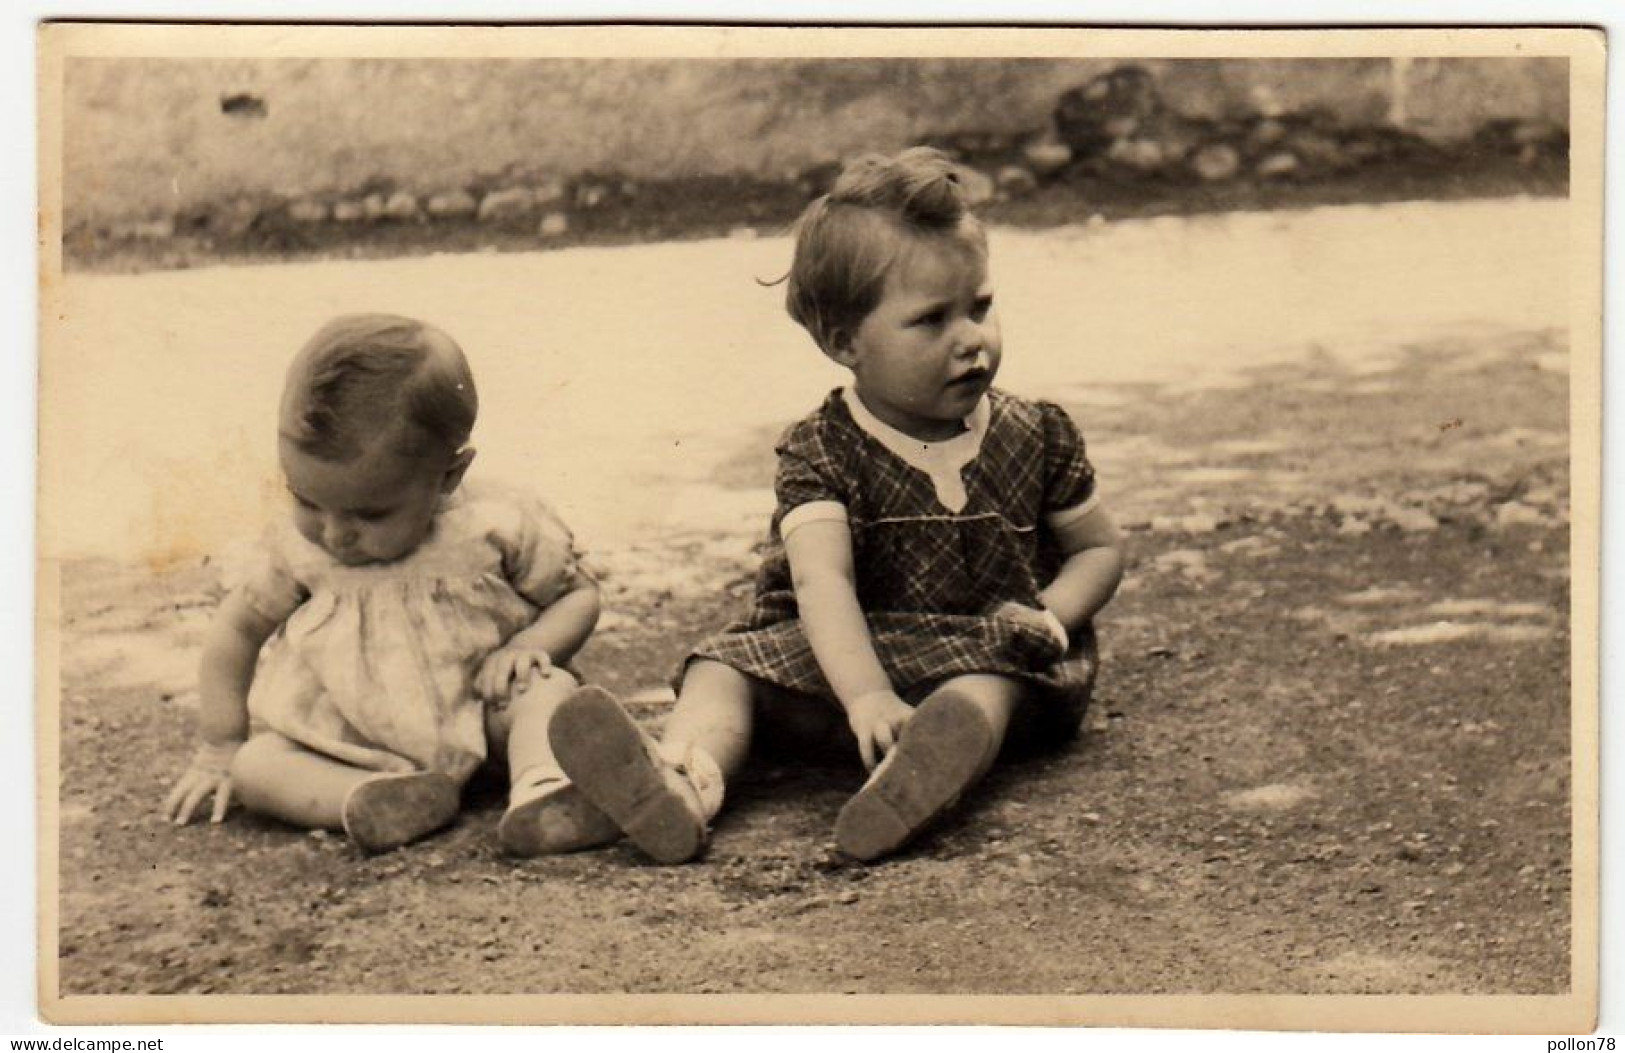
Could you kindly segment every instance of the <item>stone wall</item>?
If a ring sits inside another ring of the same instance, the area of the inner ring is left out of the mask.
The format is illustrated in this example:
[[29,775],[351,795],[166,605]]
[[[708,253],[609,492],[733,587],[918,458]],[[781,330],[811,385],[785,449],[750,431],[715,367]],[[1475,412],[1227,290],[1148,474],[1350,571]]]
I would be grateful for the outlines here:
[[[1058,97],[1116,64],[1102,60],[273,60],[162,60],[79,58],[66,66],[64,185],[66,227],[175,215],[230,200],[336,198],[380,185],[422,197],[449,189],[567,180],[583,172],[617,172],[639,180],[724,175],[779,181],[863,149],[889,150],[951,132],[1037,133],[1049,126]],[[1423,134],[1465,137],[1491,118],[1534,118],[1567,126],[1567,61],[1559,59],[1418,60],[1398,70],[1390,60],[1180,60],[1143,61],[1169,110],[1205,121],[1312,112],[1343,125],[1372,125],[1398,115]]]

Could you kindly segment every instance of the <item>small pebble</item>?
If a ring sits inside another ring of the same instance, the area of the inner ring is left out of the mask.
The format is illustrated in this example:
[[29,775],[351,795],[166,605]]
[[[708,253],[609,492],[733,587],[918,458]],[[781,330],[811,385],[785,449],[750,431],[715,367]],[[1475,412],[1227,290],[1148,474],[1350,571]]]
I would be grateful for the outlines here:
[[567,233],[570,226],[568,216],[562,213],[554,212],[543,217],[538,228],[538,233],[544,237],[557,237]]

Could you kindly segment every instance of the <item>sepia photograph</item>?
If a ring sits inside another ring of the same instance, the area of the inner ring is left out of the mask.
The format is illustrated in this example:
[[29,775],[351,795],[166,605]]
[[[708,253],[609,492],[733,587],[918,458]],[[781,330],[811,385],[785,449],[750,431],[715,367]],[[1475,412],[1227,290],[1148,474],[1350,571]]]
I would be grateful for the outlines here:
[[54,22],[39,28],[40,314],[36,568],[39,1014],[50,1023],[935,1023],[1561,1033],[1596,1027],[1598,990],[1598,624],[1601,429],[1603,33],[1582,28],[1223,31],[954,27],[101,25]]

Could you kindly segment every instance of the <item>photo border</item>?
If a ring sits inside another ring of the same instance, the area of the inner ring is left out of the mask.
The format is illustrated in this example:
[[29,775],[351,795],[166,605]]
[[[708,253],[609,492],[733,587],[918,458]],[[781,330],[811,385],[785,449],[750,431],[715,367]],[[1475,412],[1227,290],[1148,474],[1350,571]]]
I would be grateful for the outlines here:
[[[36,697],[39,1011],[51,1023],[299,1022],[444,1023],[924,1024],[951,1023],[1362,1031],[1366,1030],[1531,1033],[1588,1032],[1597,1020],[1599,932],[1599,598],[1601,497],[1603,34],[1587,28],[1377,29],[1119,29],[1004,27],[503,26],[492,27],[122,24],[51,22],[39,34],[40,353],[36,581]],[[51,553],[55,451],[72,425],[50,414],[51,362],[61,338],[63,71],[68,59],[93,55],[134,57],[625,58],[977,57],[1108,58],[1565,57],[1570,61],[1571,326],[1570,335],[1572,904],[1570,992],[1560,995],[1341,995],[1035,996],[701,995],[63,996],[57,993],[59,881],[60,559]]]

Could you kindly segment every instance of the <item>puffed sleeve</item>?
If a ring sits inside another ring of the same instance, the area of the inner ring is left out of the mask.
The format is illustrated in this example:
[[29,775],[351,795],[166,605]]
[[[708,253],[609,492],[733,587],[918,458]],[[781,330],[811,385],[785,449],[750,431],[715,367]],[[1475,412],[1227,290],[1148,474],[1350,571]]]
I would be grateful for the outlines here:
[[551,508],[537,498],[516,498],[517,511],[511,535],[502,539],[504,575],[518,592],[537,606],[545,608],[567,593],[591,581],[591,576],[582,565],[582,558],[571,532]]
[[309,589],[298,577],[288,550],[291,540],[287,530],[273,529],[267,531],[258,545],[252,549],[227,584],[242,596],[254,611],[275,625],[286,621],[309,596]]
[[1044,442],[1044,493],[1042,507],[1044,515],[1052,525],[1058,526],[1080,518],[1093,508],[1097,498],[1095,472],[1087,457],[1083,437],[1070,416],[1060,406],[1047,402],[1039,402]]
[[847,498],[834,465],[819,439],[815,425],[805,421],[788,429],[775,448],[778,458],[774,487],[776,500],[775,525],[781,538],[805,523],[820,520],[847,520]]

